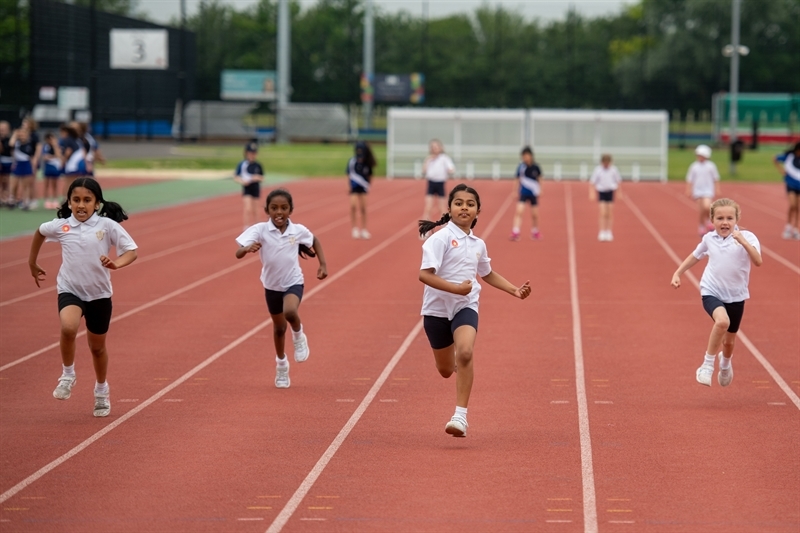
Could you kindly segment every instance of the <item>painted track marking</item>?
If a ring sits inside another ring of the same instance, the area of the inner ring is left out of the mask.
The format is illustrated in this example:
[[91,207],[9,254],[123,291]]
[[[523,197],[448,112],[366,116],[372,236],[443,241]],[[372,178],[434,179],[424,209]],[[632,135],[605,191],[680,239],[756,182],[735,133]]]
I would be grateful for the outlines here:
[[[738,333],[738,337],[756,359],[800,411],[800,398],[790,387],[782,377],[769,362],[766,358],[755,346],[745,334],[741,328]],[[657,230],[630,199],[627,194],[622,197],[623,202],[627,205],[672,260],[679,266],[683,262],[671,247],[663,238]],[[695,276],[690,272],[684,274],[699,291],[699,282]]]

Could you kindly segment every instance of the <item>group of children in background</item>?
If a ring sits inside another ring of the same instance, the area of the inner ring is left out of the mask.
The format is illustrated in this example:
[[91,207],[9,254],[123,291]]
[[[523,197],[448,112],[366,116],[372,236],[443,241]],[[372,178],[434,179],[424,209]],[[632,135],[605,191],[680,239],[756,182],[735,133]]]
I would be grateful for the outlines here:
[[73,180],[79,177],[93,175],[95,161],[105,162],[98,144],[88,131],[88,124],[81,122],[71,122],[60,126],[58,136],[48,131],[40,140],[37,122],[30,117],[26,117],[19,128],[12,131],[7,121],[0,121],[0,206],[28,210],[37,209],[39,205],[36,188],[36,175],[41,171],[45,181],[43,206],[48,209],[59,208]]

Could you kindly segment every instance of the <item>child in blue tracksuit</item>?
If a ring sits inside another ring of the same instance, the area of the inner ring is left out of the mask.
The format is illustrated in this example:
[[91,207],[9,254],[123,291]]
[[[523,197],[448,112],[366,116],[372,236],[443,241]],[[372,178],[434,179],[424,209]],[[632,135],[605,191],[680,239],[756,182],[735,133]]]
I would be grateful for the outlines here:
[[782,235],[784,239],[800,239],[800,145],[799,141],[793,148],[775,157],[774,161],[779,171],[783,174],[786,187],[788,204],[787,223]]

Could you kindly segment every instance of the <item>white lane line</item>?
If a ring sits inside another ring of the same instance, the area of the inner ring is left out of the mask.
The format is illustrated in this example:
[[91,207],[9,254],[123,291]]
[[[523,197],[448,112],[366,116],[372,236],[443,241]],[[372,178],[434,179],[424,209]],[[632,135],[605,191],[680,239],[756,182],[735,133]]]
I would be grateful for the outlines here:
[[347,437],[376,396],[393,370],[421,330],[424,322],[420,319],[412,329],[362,401],[327,449],[320,458],[267,530],[267,533],[278,533],[288,521]]
[[578,290],[576,253],[571,188],[570,184],[565,184],[566,195],[565,196],[568,242],[570,288],[572,314],[574,354],[575,361],[576,385],[581,453],[584,523],[584,533],[598,533],[595,485],[593,470],[591,443],[582,346],[582,336]]
[[[778,385],[795,405],[800,411],[800,398],[790,387],[760,351],[755,346],[745,334],[741,328],[737,336]],[[629,198],[627,194],[622,197],[623,201],[631,210],[673,261],[679,266],[682,262],[682,260],[662,237],[656,229]],[[690,272],[684,274],[699,291],[699,282],[695,276]]]
[[[247,340],[272,323],[271,318],[250,330],[226,346],[221,349],[158,392],[76,446],[66,453],[35,472],[0,495],[0,503],[4,502],[34,482],[82,451],[96,441],[161,398],[227,353]],[[400,238],[409,234],[407,226],[379,244],[309,291],[305,299],[311,298],[350,271],[392,244]],[[417,325],[421,328],[422,322]]]

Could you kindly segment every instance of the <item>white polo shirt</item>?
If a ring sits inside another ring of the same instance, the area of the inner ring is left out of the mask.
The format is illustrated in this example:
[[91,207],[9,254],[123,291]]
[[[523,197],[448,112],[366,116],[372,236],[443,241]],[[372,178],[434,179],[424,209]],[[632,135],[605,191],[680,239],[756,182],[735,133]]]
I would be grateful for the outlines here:
[[100,256],[109,254],[110,249],[115,245],[117,257],[130,250],[136,250],[137,246],[131,237],[120,224],[106,217],[101,217],[94,213],[88,220],[82,223],[72,216],[67,219],[55,219],[40,225],[39,232],[50,242],[59,242],[62,247],[62,264],[57,275],[57,290],[59,294],[70,293],[87,302],[112,296],[111,271],[103,266],[100,260]]
[[[715,230],[704,235],[701,241],[693,253],[694,257],[698,259],[708,256],[709,260],[700,280],[701,295],[715,296],[725,303],[739,302],[749,298],[748,284],[751,265],[751,259],[744,247],[731,236],[723,238]],[[760,243],[753,233],[742,229],[741,233],[748,242],[761,253]]]
[[486,276],[492,272],[484,241],[476,236],[471,230],[469,236],[451,221],[445,227],[428,238],[422,246],[423,255],[420,270],[433,268],[436,275],[450,282],[458,284],[468,280],[472,280],[472,290],[468,295],[463,296],[439,290],[425,284],[421,315],[428,316],[444,317],[450,320],[461,310],[468,307],[478,312],[478,304],[481,287],[477,280],[477,276]]
[[692,194],[693,198],[713,198],[715,194],[715,183],[721,179],[716,165],[711,160],[706,160],[702,162],[696,161],[691,164],[687,172],[686,181],[692,184]]
[[622,179],[616,166],[610,165],[606,169],[602,164],[595,167],[589,180],[598,192],[616,191]]
[[445,182],[448,178],[451,172],[455,172],[455,167],[453,161],[448,155],[441,153],[435,158],[428,161],[425,175],[426,179],[435,182]]
[[309,247],[313,246],[314,236],[305,226],[287,221],[287,227],[283,234],[270,220],[264,223],[258,223],[245,230],[235,241],[241,246],[247,246],[256,243],[262,244],[259,252],[262,265],[261,280],[265,289],[284,292],[294,285],[304,284],[304,279],[298,257],[299,245],[303,244]]

